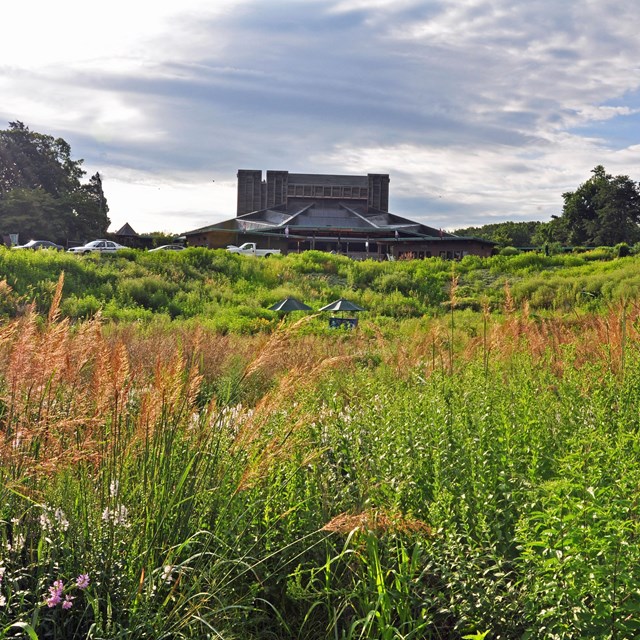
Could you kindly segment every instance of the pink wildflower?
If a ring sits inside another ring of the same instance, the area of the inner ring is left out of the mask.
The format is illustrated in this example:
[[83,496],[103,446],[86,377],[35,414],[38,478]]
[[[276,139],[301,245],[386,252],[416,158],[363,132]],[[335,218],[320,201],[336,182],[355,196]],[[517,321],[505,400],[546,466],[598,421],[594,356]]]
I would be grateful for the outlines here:
[[62,602],[62,608],[66,610],[70,609],[73,605],[72,601],[73,601],[74,597],[71,596],[66,594],[64,602]]
[[80,589],[84,589],[88,588],[90,581],[89,575],[87,574],[80,574],[76,579],[76,586]]
[[51,597],[46,600],[46,603],[49,608],[53,608],[54,607],[61,602],[61,599],[59,595],[55,594],[54,593]]
[[56,580],[53,584],[49,589],[50,597],[46,599],[46,603],[49,608],[53,608],[54,607],[61,602],[62,598],[61,597],[64,590],[64,583],[60,580]]

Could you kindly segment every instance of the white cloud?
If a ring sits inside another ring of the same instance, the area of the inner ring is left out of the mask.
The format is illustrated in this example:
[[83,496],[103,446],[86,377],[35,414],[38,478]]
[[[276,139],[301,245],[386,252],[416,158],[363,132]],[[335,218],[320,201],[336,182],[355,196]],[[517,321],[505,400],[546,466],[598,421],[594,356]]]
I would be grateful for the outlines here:
[[599,164],[604,164],[609,172],[620,173],[617,167],[629,166],[640,158],[640,145],[622,151],[604,150],[598,140],[563,134],[551,140],[548,147],[528,148],[515,151],[500,145],[473,150],[463,147],[431,148],[406,144],[388,147],[354,148],[338,147],[324,160],[327,164],[340,165],[347,173],[361,173],[364,166],[368,172],[391,173],[391,209],[402,214],[403,203],[418,199],[423,205],[413,211],[414,216],[437,226],[449,228],[489,223],[500,220],[548,220],[551,215],[562,213],[562,192],[573,189],[589,178],[591,169]]
[[116,230],[128,221],[138,233],[157,231],[166,231],[172,233],[179,233],[235,216],[236,204],[236,182],[214,181],[209,176],[195,175],[180,175],[164,176],[142,172],[112,168],[108,168],[102,172],[103,186],[110,210],[111,230]]
[[102,5],[89,5],[85,0],[64,0],[60,2],[49,2],[42,0],[23,0],[9,4],[3,11],[3,32],[0,41],[0,58],[3,64],[25,68],[55,68],[59,65],[83,65],[103,68],[103,65],[118,66],[118,61],[128,60],[134,64],[140,61],[175,56],[177,52],[168,45],[164,50],[158,48],[158,38],[162,38],[166,45],[175,44],[174,32],[181,20],[190,18],[196,23],[200,20],[224,16],[246,2],[246,0],[181,0],[178,4],[173,0],[136,1],[126,0],[114,0]]

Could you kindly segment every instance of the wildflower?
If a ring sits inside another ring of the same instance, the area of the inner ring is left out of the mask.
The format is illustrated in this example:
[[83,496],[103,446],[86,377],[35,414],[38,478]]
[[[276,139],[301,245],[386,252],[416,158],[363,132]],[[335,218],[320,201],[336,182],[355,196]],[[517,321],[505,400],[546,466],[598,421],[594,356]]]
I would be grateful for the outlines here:
[[102,520],[105,522],[111,522],[116,525],[119,525],[126,528],[130,526],[128,520],[128,509],[123,505],[119,505],[112,509],[106,507],[102,514]]
[[171,565],[166,565],[163,570],[162,579],[166,584],[170,584],[172,579],[173,566]]
[[110,488],[109,492],[111,497],[115,497],[118,495],[119,491],[119,483],[116,479],[110,483]]
[[46,599],[46,603],[49,608],[53,608],[62,601],[62,594],[64,590],[64,583],[60,580],[56,580],[53,584],[53,586],[49,587],[49,591],[50,597]]
[[89,575],[87,574],[80,574],[76,579],[76,586],[80,589],[84,590],[84,589],[88,588],[90,581]]
[[69,526],[69,522],[66,518],[65,514],[61,508],[57,508],[54,513],[56,519],[61,530],[66,531]]
[[6,600],[5,596],[1,595],[0,596],[0,607],[1,607],[5,606],[6,602]]
[[62,608],[66,610],[70,609],[73,605],[73,601],[74,597],[66,594],[64,602],[62,602]]
[[40,516],[40,524],[42,528],[48,531],[51,530],[52,526],[51,522],[46,513],[42,513]]

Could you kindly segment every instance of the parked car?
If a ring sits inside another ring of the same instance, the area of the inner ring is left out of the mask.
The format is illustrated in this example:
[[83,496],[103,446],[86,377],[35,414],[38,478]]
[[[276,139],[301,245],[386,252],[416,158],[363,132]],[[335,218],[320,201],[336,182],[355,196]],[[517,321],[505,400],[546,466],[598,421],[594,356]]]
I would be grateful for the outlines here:
[[11,248],[16,249],[32,249],[30,250],[47,249],[64,250],[64,247],[55,243],[49,241],[43,240],[32,240],[22,245],[16,245]]
[[182,245],[176,244],[171,244],[167,245],[163,245],[150,250],[150,252],[157,251],[180,251],[185,249],[186,248]]
[[68,252],[79,254],[88,254],[93,252],[108,253],[113,253],[118,250],[125,249],[128,248],[115,242],[108,240],[101,239],[90,242],[82,246],[74,247],[68,249]]

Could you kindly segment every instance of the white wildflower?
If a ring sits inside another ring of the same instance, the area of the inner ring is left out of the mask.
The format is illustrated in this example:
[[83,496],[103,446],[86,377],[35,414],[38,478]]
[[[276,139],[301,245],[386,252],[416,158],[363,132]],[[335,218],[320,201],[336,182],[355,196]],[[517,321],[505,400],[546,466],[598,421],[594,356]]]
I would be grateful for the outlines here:
[[66,518],[65,514],[61,508],[57,508],[54,513],[55,518],[59,526],[62,531],[66,531],[69,526],[69,522]]
[[163,570],[162,579],[162,581],[166,583],[166,584],[170,584],[172,582],[172,578],[173,566],[171,565],[166,565]]
[[45,512],[41,514],[39,519],[40,523],[40,526],[47,531],[51,531],[52,529],[52,525],[51,520],[50,520],[45,510]]
[[110,522],[113,524],[127,528],[131,525],[128,521],[128,509],[123,505],[118,505],[112,509],[108,507],[105,508],[102,514],[102,520],[106,522]]

